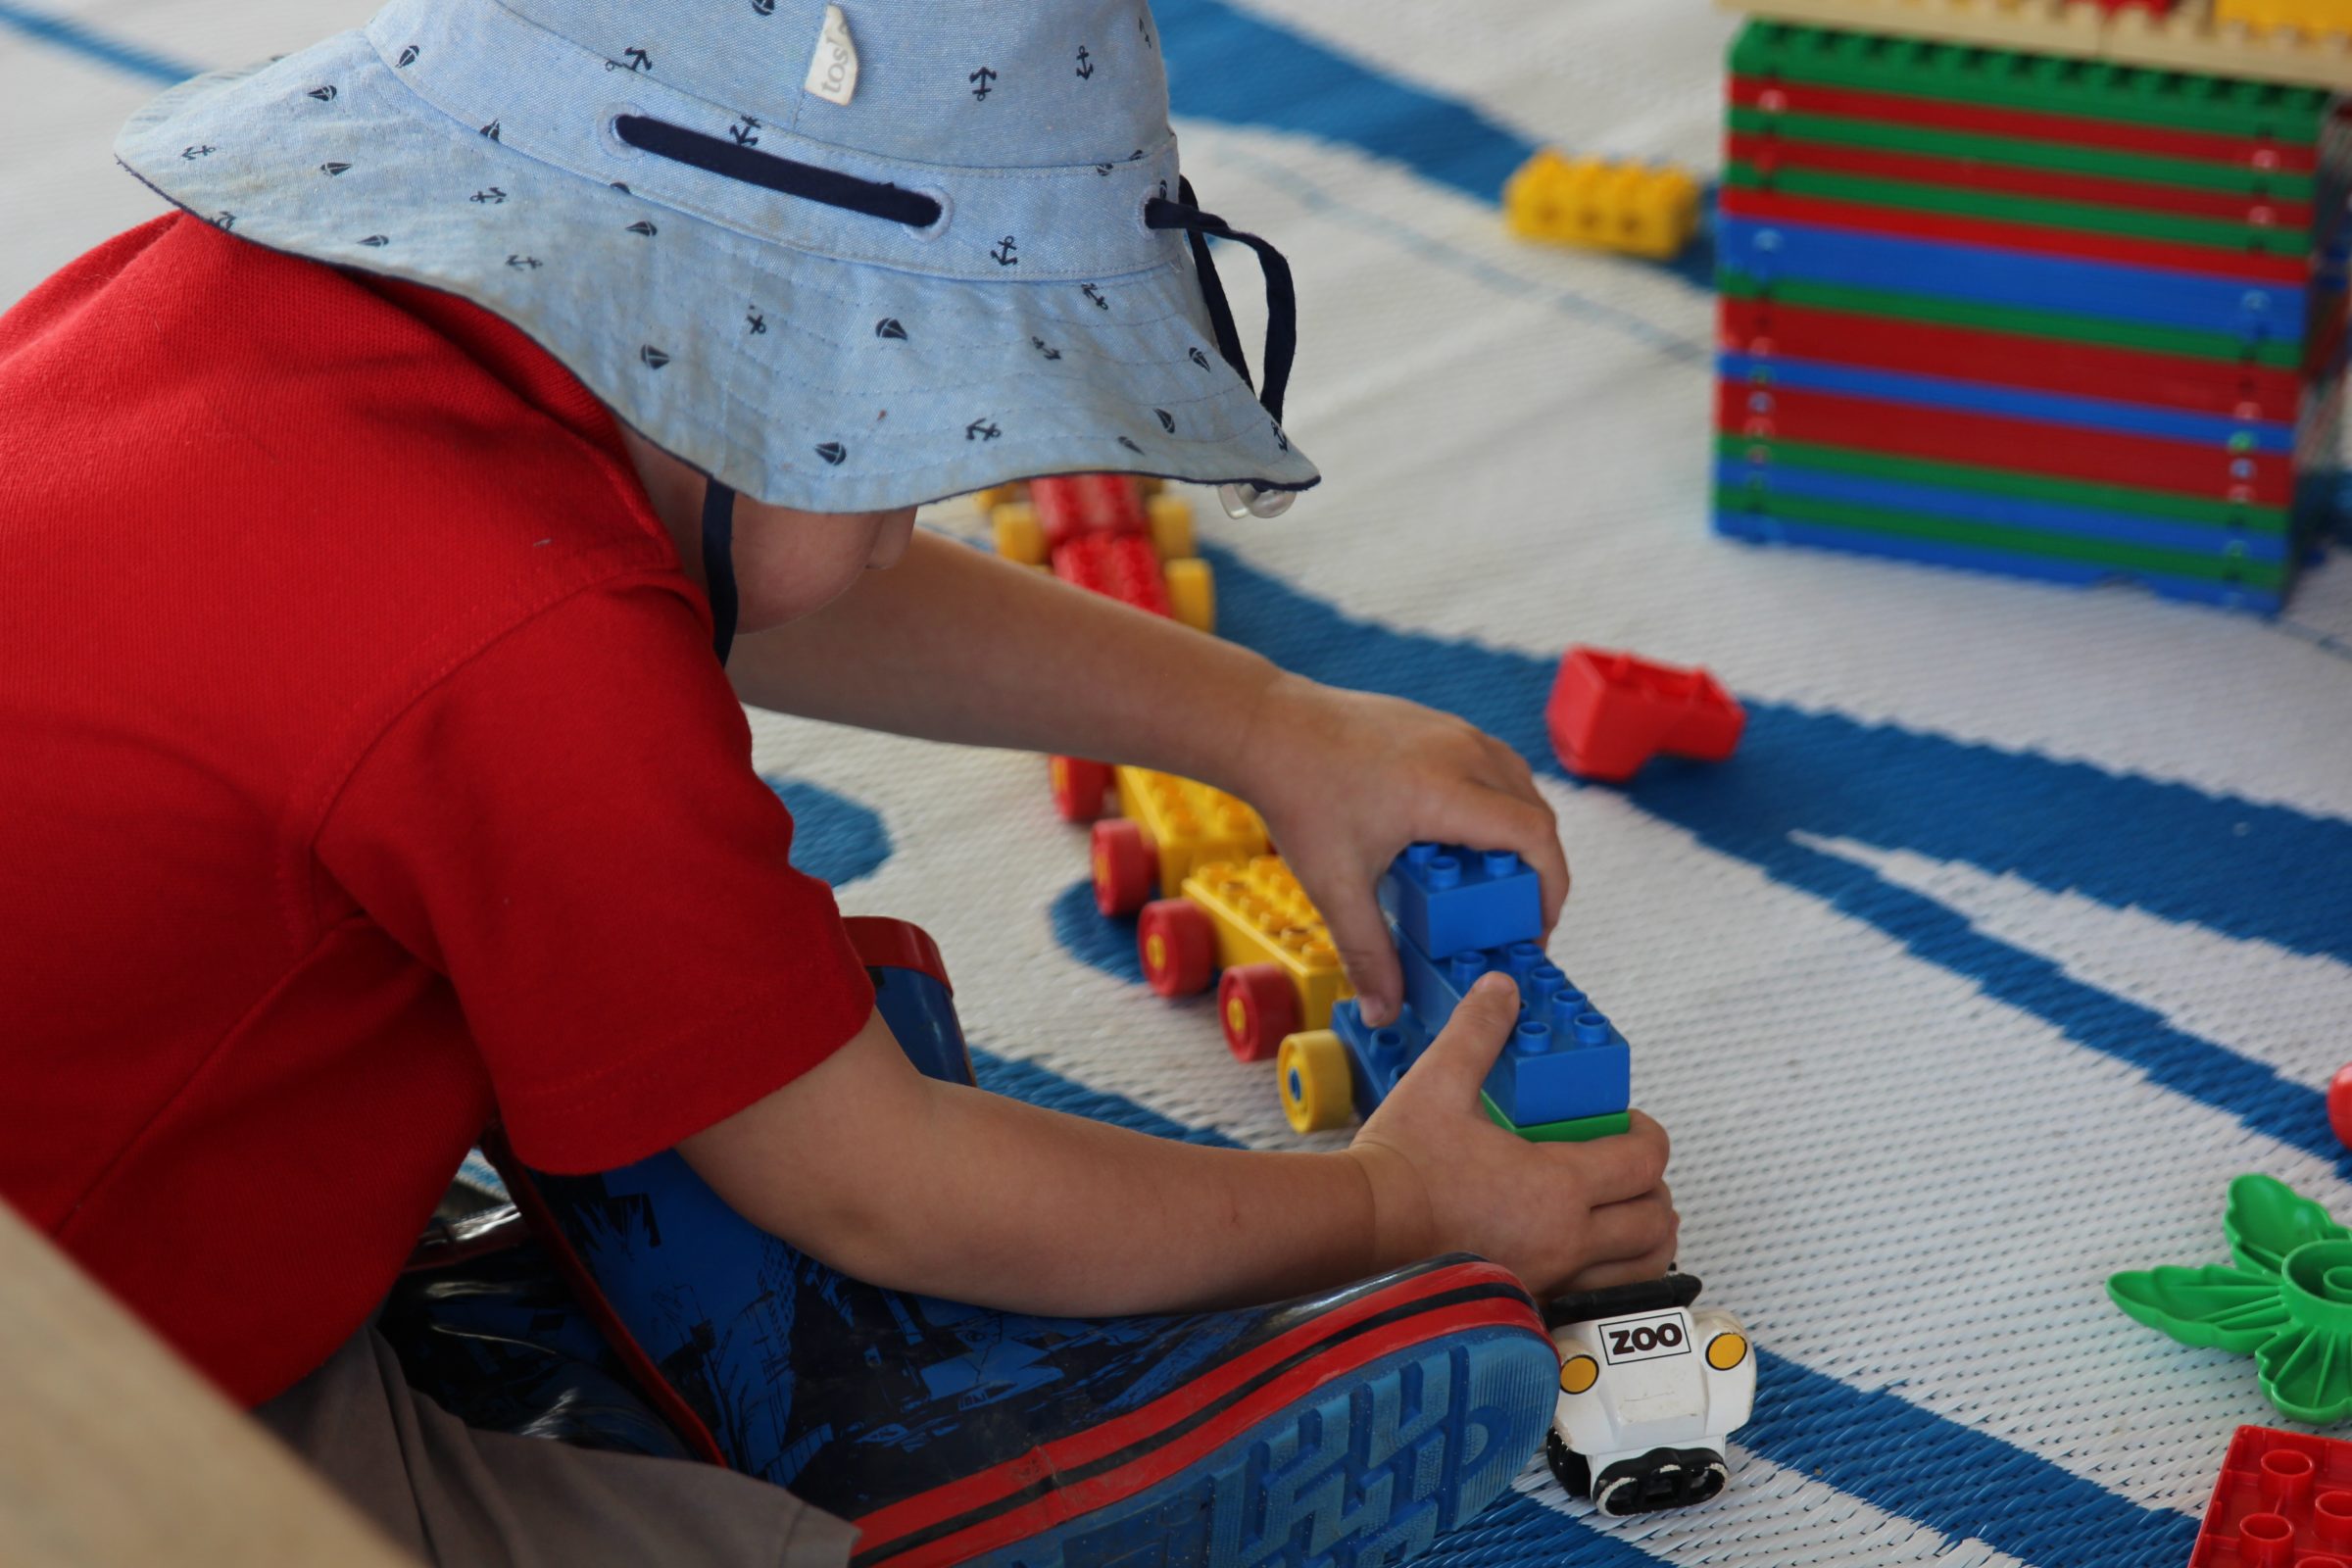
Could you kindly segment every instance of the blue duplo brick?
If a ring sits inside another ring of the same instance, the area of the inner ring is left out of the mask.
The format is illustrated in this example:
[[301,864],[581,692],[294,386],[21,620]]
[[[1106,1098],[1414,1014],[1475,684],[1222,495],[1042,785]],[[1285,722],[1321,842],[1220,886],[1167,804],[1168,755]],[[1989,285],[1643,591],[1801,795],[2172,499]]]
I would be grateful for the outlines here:
[[1490,1099],[1516,1125],[1527,1126],[1620,1112],[1630,1104],[1630,1045],[1582,991],[1531,941],[1495,951],[1458,953],[1444,961],[1433,958],[1399,932],[1397,947],[1404,984],[1405,1011],[1416,1032],[1429,1037],[1443,1030],[1460,1000],[1481,976],[1493,969],[1510,976],[1520,991],[1521,1010],[1513,1032],[1484,1083]]
[[1414,844],[1396,858],[1380,882],[1380,901],[1404,937],[1429,954],[1441,957],[1468,950],[1495,949],[1542,936],[1541,879],[1514,853],[1478,851],[1456,846]]
[[1542,1004],[1530,1004],[1483,1084],[1490,1101],[1515,1125],[1525,1126],[1586,1118],[1626,1110],[1630,1104],[1630,1045],[1581,992],[1571,987],[1548,996]]

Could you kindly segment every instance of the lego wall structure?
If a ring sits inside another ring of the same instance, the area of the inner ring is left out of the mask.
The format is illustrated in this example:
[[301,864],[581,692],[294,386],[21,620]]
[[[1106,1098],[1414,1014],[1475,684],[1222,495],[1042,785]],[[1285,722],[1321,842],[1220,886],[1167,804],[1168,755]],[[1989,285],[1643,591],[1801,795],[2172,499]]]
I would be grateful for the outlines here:
[[[1759,19],[1745,24],[1730,52],[1724,174],[1718,206],[1719,371],[1714,474],[1717,528],[1740,539],[1817,545],[2079,584],[2124,578],[2170,597],[2274,613],[2332,519],[2331,473],[2343,363],[2347,127],[2328,90]],[[2080,8],[2047,14],[2052,27],[2090,20]]]

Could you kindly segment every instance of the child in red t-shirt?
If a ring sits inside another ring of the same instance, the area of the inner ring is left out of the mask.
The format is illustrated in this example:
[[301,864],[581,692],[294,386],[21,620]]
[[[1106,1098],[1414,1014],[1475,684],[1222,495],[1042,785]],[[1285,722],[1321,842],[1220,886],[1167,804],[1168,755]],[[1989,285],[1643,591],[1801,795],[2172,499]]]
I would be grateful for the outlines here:
[[[1516,1011],[1511,988],[1489,981],[1344,1152],[1239,1152],[1140,1137],[918,1075],[882,1023],[826,890],[789,867],[790,819],[751,770],[741,703],[911,735],[1130,761],[1209,781],[1252,801],[1329,921],[1371,1022],[1395,1012],[1401,988],[1372,884],[1408,841],[1513,849],[1541,870],[1548,922],[1568,888],[1551,813],[1514,752],[1448,715],[1287,675],[1257,657],[913,528],[915,503],[1033,474],[1114,468],[1212,483],[1264,515],[1316,477],[1278,423],[1293,333],[1288,268],[1200,209],[1177,174],[1152,19],[1129,0],[1076,0],[950,16],[913,4],[770,6],[398,0],[368,26],[258,71],[175,88],[123,132],[122,160],[184,210],[83,257],[0,320],[0,580],[18,587],[0,641],[0,933],[23,961],[0,966],[0,1187],[235,1396],[260,1405],[347,1357],[466,1148],[496,1113],[523,1161],[550,1172],[602,1172],[672,1147],[742,1216],[859,1281],[1016,1313],[1202,1312],[1333,1289],[1454,1250],[1482,1253],[1540,1293],[1656,1275],[1676,1238],[1658,1126],[1584,1147],[1525,1145],[1482,1117],[1476,1090]],[[1517,1327],[1430,1316],[1393,1348],[1425,1380],[1487,1363],[1516,1378],[1542,1334],[1517,1292]],[[493,1445],[513,1518],[569,1517],[586,1561],[635,1479],[548,1475]],[[1262,397],[1252,393],[1203,233],[1259,250],[1273,306]],[[1307,1348],[1221,1431],[1249,1434],[1361,1385]],[[1057,1521],[1176,1496],[1211,1455],[1106,1490],[1042,1471]],[[1492,1298],[1493,1284],[1443,1274],[1318,1299],[1316,1322],[1343,1304]],[[286,1429],[343,1483],[384,1458],[332,1453],[314,1401]],[[750,1483],[667,1514],[792,1521]],[[1267,1318],[1235,1341],[1263,1348],[1299,1318]],[[802,1515],[813,1561],[847,1546]],[[1390,1423],[1368,1392],[1329,1408]],[[1387,1503],[1341,1535],[1390,1528]]]

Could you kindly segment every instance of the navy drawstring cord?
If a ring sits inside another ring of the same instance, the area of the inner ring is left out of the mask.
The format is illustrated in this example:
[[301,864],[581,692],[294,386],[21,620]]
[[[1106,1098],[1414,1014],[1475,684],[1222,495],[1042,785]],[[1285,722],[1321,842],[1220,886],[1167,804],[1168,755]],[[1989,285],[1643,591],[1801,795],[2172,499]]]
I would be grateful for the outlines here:
[[732,562],[732,525],[736,491],[714,479],[708,479],[702,514],[702,551],[708,597],[712,617],[714,651],[722,667],[728,659],[738,617],[737,590]]
[[1246,245],[1255,253],[1265,279],[1268,318],[1264,357],[1265,379],[1258,401],[1279,424],[1297,344],[1297,301],[1291,267],[1277,248],[1259,236],[1233,228],[1223,218],[1200,211],[1190,181],[1179,177],[1180,202],[1157,196],[1147,202],[1143,213],[1149,228],[1186,230],[1221,356],[1249,385],[1256,386],[1247,364],[1229,304],[1211,256],[1206,237],[1213,235]]

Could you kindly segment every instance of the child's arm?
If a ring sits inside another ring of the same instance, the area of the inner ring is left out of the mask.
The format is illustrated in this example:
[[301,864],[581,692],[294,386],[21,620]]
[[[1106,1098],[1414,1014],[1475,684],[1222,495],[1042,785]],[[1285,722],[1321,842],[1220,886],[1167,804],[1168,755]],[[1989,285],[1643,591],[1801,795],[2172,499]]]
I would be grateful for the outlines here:
[[1221,1151],[1123,1131],[915,1074],[878,1017],[824,1064],[679,1147],[698,1172],[746,1217],[848,1273],[871,1282],[1009,1310],[1091,1316],[1229,1306],[1312,1292],[1446,1250],[1472,1250],[1511,1268],[1536,1292],[1548,1294],[1658,1276],[1672,1259],[1678,1222],[1661,1179],[1668,1152],[1663,1130],[1637,1111],[1632,1134],[1584,1145],[1526,1144],[1479,1112],[1477,1087],[1517,1014],[1516,988],[1492,975],[1475,986],[1444,1032],[1344,1152],[1314,1153]]
[[1262,657],[933,534],[918,532],[906,556],[812,617],[738,640],[729,670],[739,696],[754,706],[927,738],[1059,753],[1159,768],[1226,788],[1256,806],[1326,920],[1371,1024],[1390,1022],[1402,992],[1393,946],[1372,894],[1378,875],[1408,843],[1424,839],[1516,852],[1541,873],[1546,931],[1566,895],[1569,876],[1551,812],[1519,755],[1460,719],[1395,699],[1346,692],[1284,674]]

